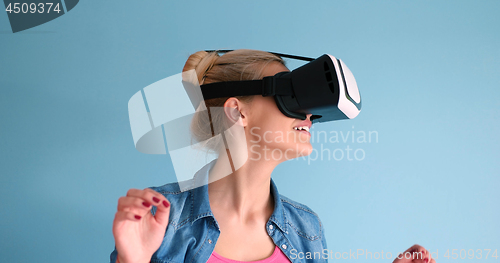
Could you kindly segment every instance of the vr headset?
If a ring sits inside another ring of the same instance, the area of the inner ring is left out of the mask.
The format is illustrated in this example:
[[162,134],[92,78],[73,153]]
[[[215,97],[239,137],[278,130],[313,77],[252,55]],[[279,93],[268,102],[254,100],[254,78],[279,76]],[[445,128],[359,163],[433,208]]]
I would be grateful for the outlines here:
[[[291,71],[280,72],[272,76],[265,77],[261,80],[251,80],[220,82],[200,85],[202,95],[205,100],[214,98],[252,95],[273,96],[279,109],[285,116],[305,120],[307,114],[312,114],[310,119],[312,123],[323,122],[345,119],[351,119],[357,116],[361,109],[361,97],[354,77],[352,73],[342,60],[338,59],[331,55],[325,54],[315,59],[311,58],[278,53],[268,52],[278,56],[307,61],[308,63]],[[209,52],[227,53],[234,50],[205,50]]]

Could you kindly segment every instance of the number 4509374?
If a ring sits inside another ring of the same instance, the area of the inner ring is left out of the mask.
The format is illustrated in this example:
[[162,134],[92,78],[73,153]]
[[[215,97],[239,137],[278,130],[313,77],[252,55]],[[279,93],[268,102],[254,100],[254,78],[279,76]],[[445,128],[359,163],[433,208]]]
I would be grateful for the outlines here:
[[475,250],[471,249],[467,250],[463,249],[451,249],[451,256],[450,253],[450,249],[449,249],[445,251],[444,257],[448,259],[459,259],[457,258],[464,259],[474,259],[472,258],[480,259],[485,258],[483,259],[488,259],[488,257],[498,259],[497,250],[496,248],[490,256],[492,249],[479,249]]
[[48,13],[53,12],[57,12],[57,13],[61,12],[60,6],[57,2],[54,7],[54,3],[37,3],[39,4],[33,3],[30,4],[26,3],[9,3],[9,4],[6,9],[7,12],[12,13],[43,13],[47,12]]

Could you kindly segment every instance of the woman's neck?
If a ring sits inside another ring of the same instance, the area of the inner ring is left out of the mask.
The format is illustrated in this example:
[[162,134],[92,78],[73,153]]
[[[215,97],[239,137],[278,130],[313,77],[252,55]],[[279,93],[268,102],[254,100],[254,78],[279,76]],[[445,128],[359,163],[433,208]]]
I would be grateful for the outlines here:
[[[231,220],[244,223],[259,221],[267,221],[271,215],[274,209],[274,200],[271,194],[270,186],[271,174],[277,164],[263,160],[253,160],[249,159],[238,169],[230,174],[232,170],[227,158],[219,158],[210,172],[209,178],[208,191],[210,206],[217,220],[217,215],[231,218]],[[218,178],[214,182],[213,178]]]

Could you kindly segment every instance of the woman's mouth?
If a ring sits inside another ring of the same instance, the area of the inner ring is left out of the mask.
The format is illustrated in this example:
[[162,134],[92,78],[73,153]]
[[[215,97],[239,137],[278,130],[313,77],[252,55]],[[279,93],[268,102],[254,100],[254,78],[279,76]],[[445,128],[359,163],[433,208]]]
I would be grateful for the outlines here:
[[307,126],[296,126],[298,127],[294,127],[293,129],[301,133],[304,133],[309,135],[309,136],[311,135],[309,131],[309,127]]

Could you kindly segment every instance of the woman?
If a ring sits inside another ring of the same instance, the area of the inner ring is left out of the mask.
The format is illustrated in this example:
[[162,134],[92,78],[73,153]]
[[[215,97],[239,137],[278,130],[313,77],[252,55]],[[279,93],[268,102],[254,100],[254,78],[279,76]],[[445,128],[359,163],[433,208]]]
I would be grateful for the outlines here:
[[[208,119],[201,116],[194,118],[191,128],[193,136],[199,141],[204,141],[206,148],[224,155],[226,150],[219,138],[213,137],[211,127],[228,127],[227,123],[235,123],[243,127],[248,158],[242,166],[227,176],[217,177],[216,171],[224,170],[226,164],[219,158],[212,161],[197,172],[192,180],[201,180],[207,183],[188,191],[181,191],[177,183],[142,190],[130,189],[126,196],[119,199],[113,227],[116,248],[111,255],[111,262],[221,262],[248,261],[271,262],[327,262],[328,254],[320,254],[327,248],[323,224],[317,215],[307,206],[280,195],[271,177],[272,172],[277,165],[287,160],[310,154],[312,149],[309,130],[311,124],[309,113],[306,120],[290,118],[281,113],[273,98],[257,95],[210,99],[205,101],[206,107],[223,107],[234,111],[213,111]],[[245,49],[232,51],[220,56],[215,52],[200,51],[190,55],[182,71],[195,70],[199,84],[227,81],[259,79],[284,71],[289,71],[280,57],[267,52]],[[307,259],[303,257],[308,251],[315,258]],[[411,248],[425,250],[418,245]],[[404,258],[399,263],[406,262]]]

